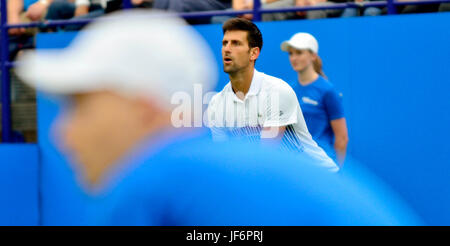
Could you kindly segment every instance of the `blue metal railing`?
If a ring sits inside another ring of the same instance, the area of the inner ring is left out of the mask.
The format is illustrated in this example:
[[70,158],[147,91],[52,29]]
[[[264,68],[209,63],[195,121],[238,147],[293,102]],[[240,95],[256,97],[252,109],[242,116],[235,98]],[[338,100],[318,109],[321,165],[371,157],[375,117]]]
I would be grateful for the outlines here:
[[[10,98],[10,77],[9,68],[14,67],[14,63],[9,60],[9,40],[8,31],[10,28],[29,27],[49,27],[75,24],[79,25],[86,24],[94,19],[72,20],[59,20],[40,22],[34,22],[22,24],[7,25],[7,6],[6,0],[0,0],[0,8],[1,18],[0,23],[1,53],[0,60],[1,82],[2,126],[1,130],[2,134],[2,142],[12,142],[13,138],[12,132]],[[396,6],[407,5],[438,4],[436,3],[450,3],[450,0],[434,0],[403,2],[397,2],[393,0],[364,2],[360,3],[342,3],[324,6],[290,7],[286,8],[268,9],[262,9],[260,0],[254,0],[254,8],[250,10],[234,11],[208,11],[184,13],[177,14],[186,19],[216,16],[233,16],[247,14],[253,14],[253,21],[262,21],[262,14],[280,12],[291,12],[317,10],[354,8],[369,7],[387,7],[387,14],[396,14]],[[123,0],[123,8],[128,9],[132,7],[131,0]]]
[[1,80],[1,99],[2,103],[1,107],[2,119],[2,142],[12,142],[11,112],[10,101],[10,77],[9,70],[6,66],[6,62],[9,61],[9,39],[7,25],[6,0],[1,0],[0,4],[1,12],[0,32],[1,36],[1,58],[0,62]]

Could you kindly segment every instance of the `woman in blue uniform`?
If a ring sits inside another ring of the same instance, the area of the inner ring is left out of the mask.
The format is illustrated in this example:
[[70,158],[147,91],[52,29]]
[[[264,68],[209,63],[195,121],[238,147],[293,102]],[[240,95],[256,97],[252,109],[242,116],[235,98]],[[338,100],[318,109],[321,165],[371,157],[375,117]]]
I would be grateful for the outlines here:
[[281,49],[289,53],[289,59],[293,70],[297,72],[297,80],[290,82],[297,96],[309,131],[315,141],[327,152],[330,157],[334,159],[342,166],[345,158],[348,140],[348,134],[346,122],[343,109],[342,94],[337,92],[333,84],[329,82],[322,70],[322,62],[318,54],[318,42],[310,33],[297,33],[289,40],[282,42]]

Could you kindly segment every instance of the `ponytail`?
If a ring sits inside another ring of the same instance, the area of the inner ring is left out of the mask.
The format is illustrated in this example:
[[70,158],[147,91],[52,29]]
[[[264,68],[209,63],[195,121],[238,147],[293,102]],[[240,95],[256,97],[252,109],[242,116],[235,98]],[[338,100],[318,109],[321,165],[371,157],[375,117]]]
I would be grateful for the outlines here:
[[321,58],[317,55],[317,56],[313,63],[313,67],[316,72],[317,73],[326,79],[327,79],[327,77],[324,73],[322,69],[322,62]]

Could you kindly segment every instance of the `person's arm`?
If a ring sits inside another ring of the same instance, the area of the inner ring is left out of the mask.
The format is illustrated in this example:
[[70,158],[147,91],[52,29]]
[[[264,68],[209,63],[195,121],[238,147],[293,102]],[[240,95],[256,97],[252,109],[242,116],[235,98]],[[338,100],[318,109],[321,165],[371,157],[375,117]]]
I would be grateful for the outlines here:
[[[236,11],[243,10],[249,10],[253,8],[253,1],[243,0],[232,0],[232,6],[233,10],[238,10]],[[245,14],[240,17],[250,20],[253,18],[253,14]]]
[[347,126],[345,118],[340,118],[342,119],[331,120],[330,123],[335,137],[334,148],[336,152],[338,164],[342,167],[343,164],[345,160],[348,141],[349,141],[348,134]]
[[25,15],[32,21],[38,21],[44,18],[48,8],[52,2],[54,0],[40,0],[29,6],[27,10]]
[[[24,6],[24,4],[23,0],[8,0],[7,3],[7,14],[8,24],[19,24],[21,23],[20,19],[20,15],[23,10]],[[25,28],[12,28],[7,32],[12,35],[20,35],[24,33],[25,32]]]
[[89,10],[89,6],[87,5],[79,5],[81,6],[77,6],[75,10],[75,14],[74,15],[75,17],[84,15],[88,14]]
[[318,4],[319,3],[327,2],[327,0],[295,0],[295,6],[313,6]]
[[137,6],[143,3],[145,1],[143,0],[131,0],[131,3],[135,6]]
[[90,4],[89,0],[75,0],[75,3],[76,7],[74,16],[76,17],[88,14],[89,12],[89,8]]
[[[232,8],[236,10],[251,9],[253,8],[253,0],[233,0],[232,3]],[[261,4],[266,4],[276,2],[281,0],[260,0]]]
[[286,126],[282,126],[280,127],[264,127],[262,131],[261,132],[261,142],[264,144],[279,144],[281,141],[284,135],[286,128]]
[[244,0],[232,0],[232,8],[235,10],[243,10],[250,9],[250,8],[253,4],[254,3],[249,4],[248,1]]
[[[295,0],[295,6],[297,7],[301,7],[314,6],[315,4],[315,0]],[[306,16],[307,11],[298,11],[295,13],[299,16]]]
[[299,104],[295,93],[289,85],[280,83],[280,86],[273,88],[271,94],[268,96],[266,104],[266,117],[261,134],[261,138],[263,143],[269,143],[276,144],[280,143],[284,135],[287,126],[297,123],[297,118],[298,110],[300,110]]
[[342,96],[342,93],[338,93],[334,88],[328,91],[324,96],[324,103],[327,114],[330,120],[330,124],[334,134],[335,139],[334,146],[335,151],[337,156],[337,161],[341,168],[345,160],[347,144],[349,140],[347,127],[344,112]]

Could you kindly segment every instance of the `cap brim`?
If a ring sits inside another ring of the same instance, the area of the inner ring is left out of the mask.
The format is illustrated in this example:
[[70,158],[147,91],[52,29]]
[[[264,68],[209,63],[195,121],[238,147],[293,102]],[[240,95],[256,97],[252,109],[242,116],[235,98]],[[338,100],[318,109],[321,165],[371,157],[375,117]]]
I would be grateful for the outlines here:
[[284,51],[289,51],[289,47],[290,49],[291,47],[295,49],[302,50],[310,50],[315,53],[317,53],[313,50],[310,49],[312,48],[302,45],[294,45],[288,41],[283,41],[285,42],[282,42],[281,46],[281,50]]
[[70,50],[46,50],[44,51],[29,51],[25,52],[18,58],[15,70],[18,76],[27,84],[39,90],[55,94],[72,94],[84,91],[91,90],[94,83],[89,82],[87,74],[92,73],[92,69],[86,64],[81,64],[78,62],[77,56],[67,54]]

